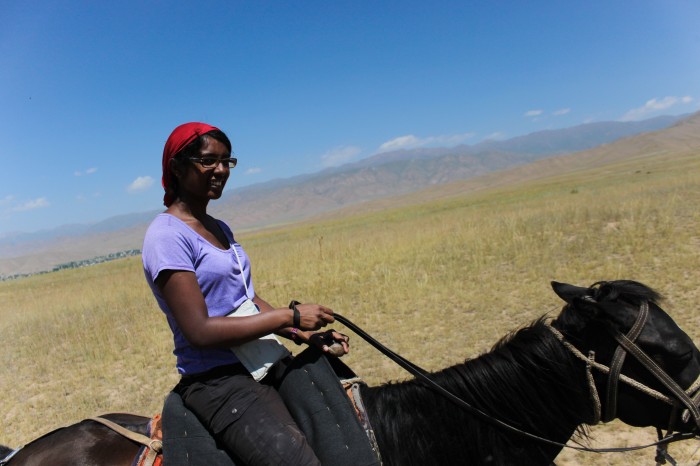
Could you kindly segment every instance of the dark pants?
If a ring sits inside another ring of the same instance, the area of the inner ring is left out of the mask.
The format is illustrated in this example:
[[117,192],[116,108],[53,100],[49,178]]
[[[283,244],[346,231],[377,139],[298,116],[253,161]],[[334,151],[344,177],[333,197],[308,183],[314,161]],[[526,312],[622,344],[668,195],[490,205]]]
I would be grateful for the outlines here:
[[236,461],[249,466],[258,465],[321,465],[319,461],[284,404],[276,389],[280,382],[286,365],[284,361],[277,364],[260,383],[256,382],[241,364],[216,368],[203,374],[183,377],[175,390],[181,396],[186,407],[193,412]]

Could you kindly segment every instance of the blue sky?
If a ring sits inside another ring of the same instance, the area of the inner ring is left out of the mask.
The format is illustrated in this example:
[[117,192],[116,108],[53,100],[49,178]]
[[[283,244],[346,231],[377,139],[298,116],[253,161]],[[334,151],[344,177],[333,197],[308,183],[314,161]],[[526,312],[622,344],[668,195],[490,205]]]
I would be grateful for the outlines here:
[[164,1],[27,1],[5,2],[0,12],[0,138],[0,235],[18,231],[32,232],[71,223],[90,223],[121,214],[161,208],[160,163],[163,143],[174,126],[187,121],[204,121],[222,128],[231,139],[240,164],[232,173],[227,189],[319,170],[392,149],[477,143],[486,138],[508,138],[540,130],[566,127],[594,121],[630,120],[699,111],[700,100],[700,5],[695,1],[409,1]]

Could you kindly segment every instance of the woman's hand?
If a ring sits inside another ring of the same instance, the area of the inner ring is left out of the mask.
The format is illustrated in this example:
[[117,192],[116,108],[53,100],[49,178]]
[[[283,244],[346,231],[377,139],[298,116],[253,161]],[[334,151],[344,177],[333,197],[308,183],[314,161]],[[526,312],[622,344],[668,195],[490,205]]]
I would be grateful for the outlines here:
[[337,357],[341,357],[349,352],[349,337],[332,329],[322,332],[317,332],[310,335],[307,342],[309,345],[313,345],[325,352]]
[[300,314],[300,319],[299,330],[317,330],[335,321],[332,310],[324,306],[316,304],[297,304],[296,307]]
[[293,331],[291,338],[298,343],[305,342],[309,345],[315,346],[324,352],[337,357],[343,356],[349,352],[349,337],[334,330],[329,330],[322,332],[315,332],[307,330],[317,330],[335,321],[332,310],[324,306],[313,304],[302,304],[296,301],[292,301],[290,308],[299,313],[299,319],[298,330]]

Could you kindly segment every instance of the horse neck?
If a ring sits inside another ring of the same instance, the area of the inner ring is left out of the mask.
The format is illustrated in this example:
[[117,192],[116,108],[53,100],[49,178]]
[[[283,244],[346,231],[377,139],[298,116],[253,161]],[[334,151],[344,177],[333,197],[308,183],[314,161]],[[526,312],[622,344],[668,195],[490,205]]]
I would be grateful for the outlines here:
[[[492,351],[476,358],[432,374],[434,380],[467,403],[494,418],[538,436],[563,443],[576,431],[577,427],[591,417],[592,411],[582,363],[571,356],[555,338],[541,320],[498,343]],[[430,439],[413,443],[410,448],[419,449],[421,443],[426,444],[431,456],[440,455],[445,462],[458,458],[490,458],[515,452],[545,461],[554,459],[561,448],[531,440],[481,419],[414,380],[401,383],[394,383],[365,390],[370,417],[379,417],[380,447],[384,448],[388,445],[402,445],[402,439],[417,437],[409,429],[416,429]],[[410,452],[403,448],[406,458],[415,458],[428,452]],[[392,452],[392,458],[401,453]],[[503,458],[504,465],[511,461]]]

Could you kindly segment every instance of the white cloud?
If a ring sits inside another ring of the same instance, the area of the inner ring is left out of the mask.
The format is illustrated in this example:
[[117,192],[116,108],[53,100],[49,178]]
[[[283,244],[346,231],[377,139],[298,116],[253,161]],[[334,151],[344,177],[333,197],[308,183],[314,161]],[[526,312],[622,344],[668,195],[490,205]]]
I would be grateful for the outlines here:
[[96,167],[92,167],[90,168],[89,168],[83,172],[80,171],[76,171],[74,172],[74,176],[79,177],[85,175],[90,175],[94,173],[98,170]]
[[527,111],[524,115],[526,117],[536,117],[542,115],[543,111],[544,110],[538,109],[534,110]]
[[321,156],[321,160],[324,167],[336,166],[341,165],[350,161],[361,152],[361,148],[354,146],[340,146],[330,150]]
[[569,108],[564,108],[553,112],[553,115],[556,116],[561,116],[569,113],[572,110]]
[[495,132],[490,134],[483,139],[485,141],[489,141],[502,140],[506,138],[506,137],[505,133],[501,132]]
[[154,181],[153,177],[147,176],[143,176],[141,177],[137,177],[127,188],[128,193],[134,193],[144,191],[148,189],[153,185]]
[[683,105],[691,103],[694,99],[690,96],[677,97],[675,96],[667,96],[661,99],[654,98],[647,101],[643,106],[630,110],[619,119],[622,121],[630,121],[642,119],[652,113],[669,109],[670,108],[679,104]]
[[12,210],[17,212],[33,210],[47,207],[50,205],[47,199],[43,197],[27,201],[19,205],[15,206]]
[[262,169],[258,167],[254,167],[250,168],[245,171],[245,175],[253,175],[262,172]]
[[445,135],[427,138],[426,140],[428,144],[435,144],[451,146],[459,144],[464,142],[469,139],[473,138],[477,134],[472,132],[463,133],[452,135]]
[[382,144],[379,149],[380,152],[384,152],[394,150],[405,148],[412,148],[420,146],[422,141],[413,135],[407,135],[393,139]]
[[398,137],[382,144],[379,148],[378,152],[385,152],[402,149],[409,149],[431,145],[436,146],[453,146],[464,142],[469,139],[474,137],[476,133],[466,133],[447,135],[431,136],[424,138],[419,138],[413,135],[407,135]]
[[12,195],[8,195],[3,198],[0,199],[0,206],[10,204],[15,198],[16,197]]

